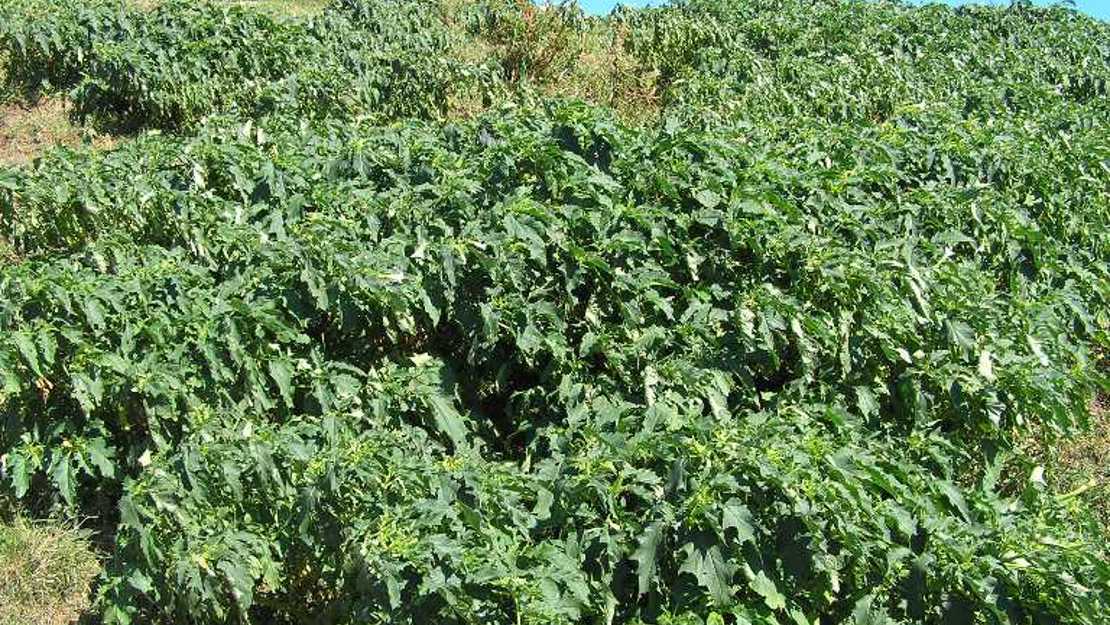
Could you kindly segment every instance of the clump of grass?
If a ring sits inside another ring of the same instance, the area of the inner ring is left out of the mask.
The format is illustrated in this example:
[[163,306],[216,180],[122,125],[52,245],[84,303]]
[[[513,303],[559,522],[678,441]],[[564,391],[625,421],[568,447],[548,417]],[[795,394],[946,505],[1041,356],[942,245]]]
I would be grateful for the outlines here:
[[98,148],[112,147],[116,138],[82,126],[75,122],[67,109],[66,100],[61,96],[44,96],[32,101],[13,101],[7,104],[0,104],[0,164],[23,164],[31,161],[51,147],[59,145],[75,146],[88,142]]
[[6,53],[0,50],[0,106],[14,99],[14,91],[12,83],[8,78],[8,65],[9,61]]
[[1098,521],[1106,538],[1110,541],[1110,463],[1106,460],[1110,455],[1110,397],[1101,394],[1092,401],[1090,427],[1086,431],[1072,436],[1046,435],[1042,432],[1030,434],[1018,446],[1017,470],[1011,472],[1012,482],[1006,486],[1011,490],[1023,487],[1017,475],[1028,476],[1033,467],[1042,467],[1044,483],[1053,492],[1081,500]]
[[278,16],[303,16],[321,13],[328,4],[328,0],[228,0],[228,4],[236,4],[265,11]]
[[60,625],[74,621],[88,608],[91,584],[100,567],[90,545],[87,532],[68,526],[43,522],[32,522],[18,518],[10,524],[0,524],[0,625]]
[[583,100],[594,104],[612,107],[623,121],[633,124],[652,120],[659,115],[658,73],[642,65],[625,46],[626,28],[605,18],[586,17],[577,4],[563,0],[547,0],[537,3],[530,0],[440,0],[441,14],[449,29],[456,35],[450,56],[462,66],[481,69],[482,75],[475,77],[485,88],[486,93],[476,93],[472,90],[459,90],[450,108],[456,116],[470,117],[496,101],[535,94]]
[[550,94],[577,98],[590,102],[611,107],[624,122],[634,124],[653,121],[660,114],[661,104],[658,94],[658,72],[644,66],[629,52],[625,45],[627,27],[618,23],[611,23],[595,20],[585,31],[581,52],[571,67],[569,79],[553,83],[548,90]]
[[1057,480],[1060,490],[1082,490],[1087,502],[1100,522],[1105,535],[1110,539],[1110,464],[1107,460],[1110,455],[1110,398],[1099,396],[1092,407],[1092,426],[1089,432],[1060,446],[1055,451],[1057,463]]

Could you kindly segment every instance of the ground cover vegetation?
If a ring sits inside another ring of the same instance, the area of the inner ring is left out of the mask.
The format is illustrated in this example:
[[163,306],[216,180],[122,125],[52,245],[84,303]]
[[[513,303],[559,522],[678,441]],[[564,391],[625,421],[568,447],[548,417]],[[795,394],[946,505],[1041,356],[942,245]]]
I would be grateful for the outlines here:
[[15,625],[64,625],[78,618],[89,606],[90,585],[99,571],[96,556],[89,544],[87,533],[64,525],[33,523],[17,518],[6,521],[0,528],[0,575],[4,581],[0,589],[0,623]]
[[57,147],[25,165],[0,168],[0,437],[4,501],[33,517],[79,518],[102,554],[89,617],[108,623],[658,623],[671,624],[1104,623],[1110,606],[1103,415],[1110,333],[1110,27],[1062,7],[954,8],[843,0],[713,0],[587,17],[571,4],[542,8],[518,1],[344,0],[292,16],[239,4],[13,1],[0,8],[0,48],[7,55],[9,90],[66,94],[77,120],[131,136],[110,146]]

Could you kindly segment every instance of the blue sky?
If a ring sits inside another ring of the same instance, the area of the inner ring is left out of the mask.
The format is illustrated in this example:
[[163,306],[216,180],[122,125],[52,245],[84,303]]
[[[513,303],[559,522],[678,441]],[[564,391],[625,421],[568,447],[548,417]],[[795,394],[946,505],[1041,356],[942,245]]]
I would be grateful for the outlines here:
[[[1075,5],[1078,9],[1101,19],[1110,20],[1110,0],[1076,0]],[[619,0],[579,0],[580,4],[589,12],[597,14],[607,13]],[[621,3],[631,6],[643,6],[649,4],[661,4],[661,0],[621,0]],[[1010,4],[1009,0],[974,0],[980,4],[992,4],[1006,6]],[[964,0],[931,0],[953,5],[969,3]],[[1033,0],[1037,4],[1048,5],[1056,3],[1052,0]]]

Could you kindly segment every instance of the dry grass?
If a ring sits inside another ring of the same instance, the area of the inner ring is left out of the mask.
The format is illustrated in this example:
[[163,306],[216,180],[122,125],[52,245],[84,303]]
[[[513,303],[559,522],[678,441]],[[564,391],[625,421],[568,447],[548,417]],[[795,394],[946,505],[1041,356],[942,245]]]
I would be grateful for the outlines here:
[[1083,495],[1100,521],[1106,535],[1110,539],[1110,398],[1103,396],[1097,399],[1092,408],[1092,426],[1091,431],[1058,447],[1056,451],[1058,475],[1055,479],[1058,489],[1066,492],[1085,488]]
[[0,106],[12,101],[14,97],[13,85],[8,80],[8,75],[7,71],[8,63],[8,59],[5,52],[0,52]]
[[465,66],[486,66],[490,72],[490,81],[475,88],[455,90],[448,108],[451,117],[472,117],[493,103],[525,93],[576,99],[612,108],[623,121],[634,124],[654,121],[661,110],[658,94],[657,73],[645,68],[626,50],[624,29],[599,20],[578,18],[573,8],[563,8],[556,2],[546,10],[538,9],[528,0],[503,0],[501,19],[490,24],[478,35],[468,33],[461,17],[472,6],[475,0],[440,0],[441,13],[446,25],[458,35],[449,56]]
[[55,95],[31,103],[18,101],[0,105],[0,164],[14,165],[30,162],[51,147],[59,145],[75,146],[87,142],[96,147],[107,148],[113,145],[116,139],[107,135],[97,133],[74,123],[69,116],[64,98]]
[[0,526],[0,625],[63,625],[73,622],[88,608],[91,585],[100,568],[84,532],[68,527],[44,523],[33,523],[17,518],[13,524]]
[[633,124],[649,122],[657,119],[661,111],[661,104],[658,94],[658,73],[645,68],[627,52],[624,43],[625,33],[619,28],[604,27],[594,29],[587,33],[582,51],[572,68],[568,79],[556,81],[551,86],[549,93],[566,97],[573,97],[612,108],[623,121]]
[[[51,147],[58,145],[76,146],[87,141],[97,147],[111,147],[117,139],[80,126],[70,118],[65,98],[59,95],[32,97],[20,92],[18,86],[10,84],[7,78],[5,58],[0,57],[0,165],[17,165],[30,162]],[[0,244],[0,258],[4,247]]]
[[1037,466],[1044,467],[1044,479],[1050,491],[1084,502],[1100,524],[1106,538],[1110,540],[1110,444],[1110,398],[1099,395],[1091,405],[1091,426],[1088,431],[1073,437],[1047,436],[1043,433],[1031,433],[1020,441],[1018,446],[1019,456],[1009,475],[1006,490],[1015,491],[1024,487],[1030,468]]
[[329,2],[329,0],[227,0],[228,3],[256,9],[276,15],[295,16],[302,16],[314,14],[321,12]]

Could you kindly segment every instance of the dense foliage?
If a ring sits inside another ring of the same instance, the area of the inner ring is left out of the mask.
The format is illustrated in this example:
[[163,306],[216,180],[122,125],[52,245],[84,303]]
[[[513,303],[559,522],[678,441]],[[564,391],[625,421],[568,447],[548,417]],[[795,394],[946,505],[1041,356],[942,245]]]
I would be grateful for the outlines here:
[[144,10],[121,0],[90,0],[76,3],[53,0],[13,0],[0,10],[0,46],[9,50],[10,78],[30,89],[56,87],[69,89],[77,112],[117,126],[191,127],[213,112],[235,109],[251,116],[276,111],[305,117],[370,115],[380,118],[427,116],[445,109],[448,87],[463,77],[444,57],[449,35],[429,4],[388,0],[344,0],[321,15],[302,21],[275,18],[240,6],[172,0]]
[[[96,599],[105,622],[578,623],[1103,623],[1110,608],[1110,559],[1080,493],[1055,494],[1015,459],[1014,441],[1033,432],[1062,437],[1085,426],[1092,397],[1107,390],[1105,354],[1110,344],[1110,143],[1105,87],[1110,71],[1110,28],[1063,9],[913,9],[889,3],[783,0],[700,2],[617,14],[593,23],[486,1],[453,12],[433,2],[345,1],[308,20],[276,20],[244,10],[175,2],[148,9],[21,0],[0,29],[21,81],[71,85],[80,110],[134,114],[134,123],[189,131],[145,134],[110,151],[57,149],[26,169],[0,170],[0,232],[13,257],[0,268],[0,445],[7,490],[31,510],[95,516],[113,550]],[[613,50],[656,78],[659,121],[632,127],[601,106],[537,98],[527,84],[539,67],[560,67],[546,34],[579,38],[609,28]],[[470,119],[441,118],[452,76],[481,77],[489,94],[518,83],[517,96]],[[502,72],[436,56],[466,35],[492,45]],[[285,98],[291,80],[343,98],[377,94],[352,106],[329,97]],[[294,70],[271,75],[273,59],[288,59]]]

